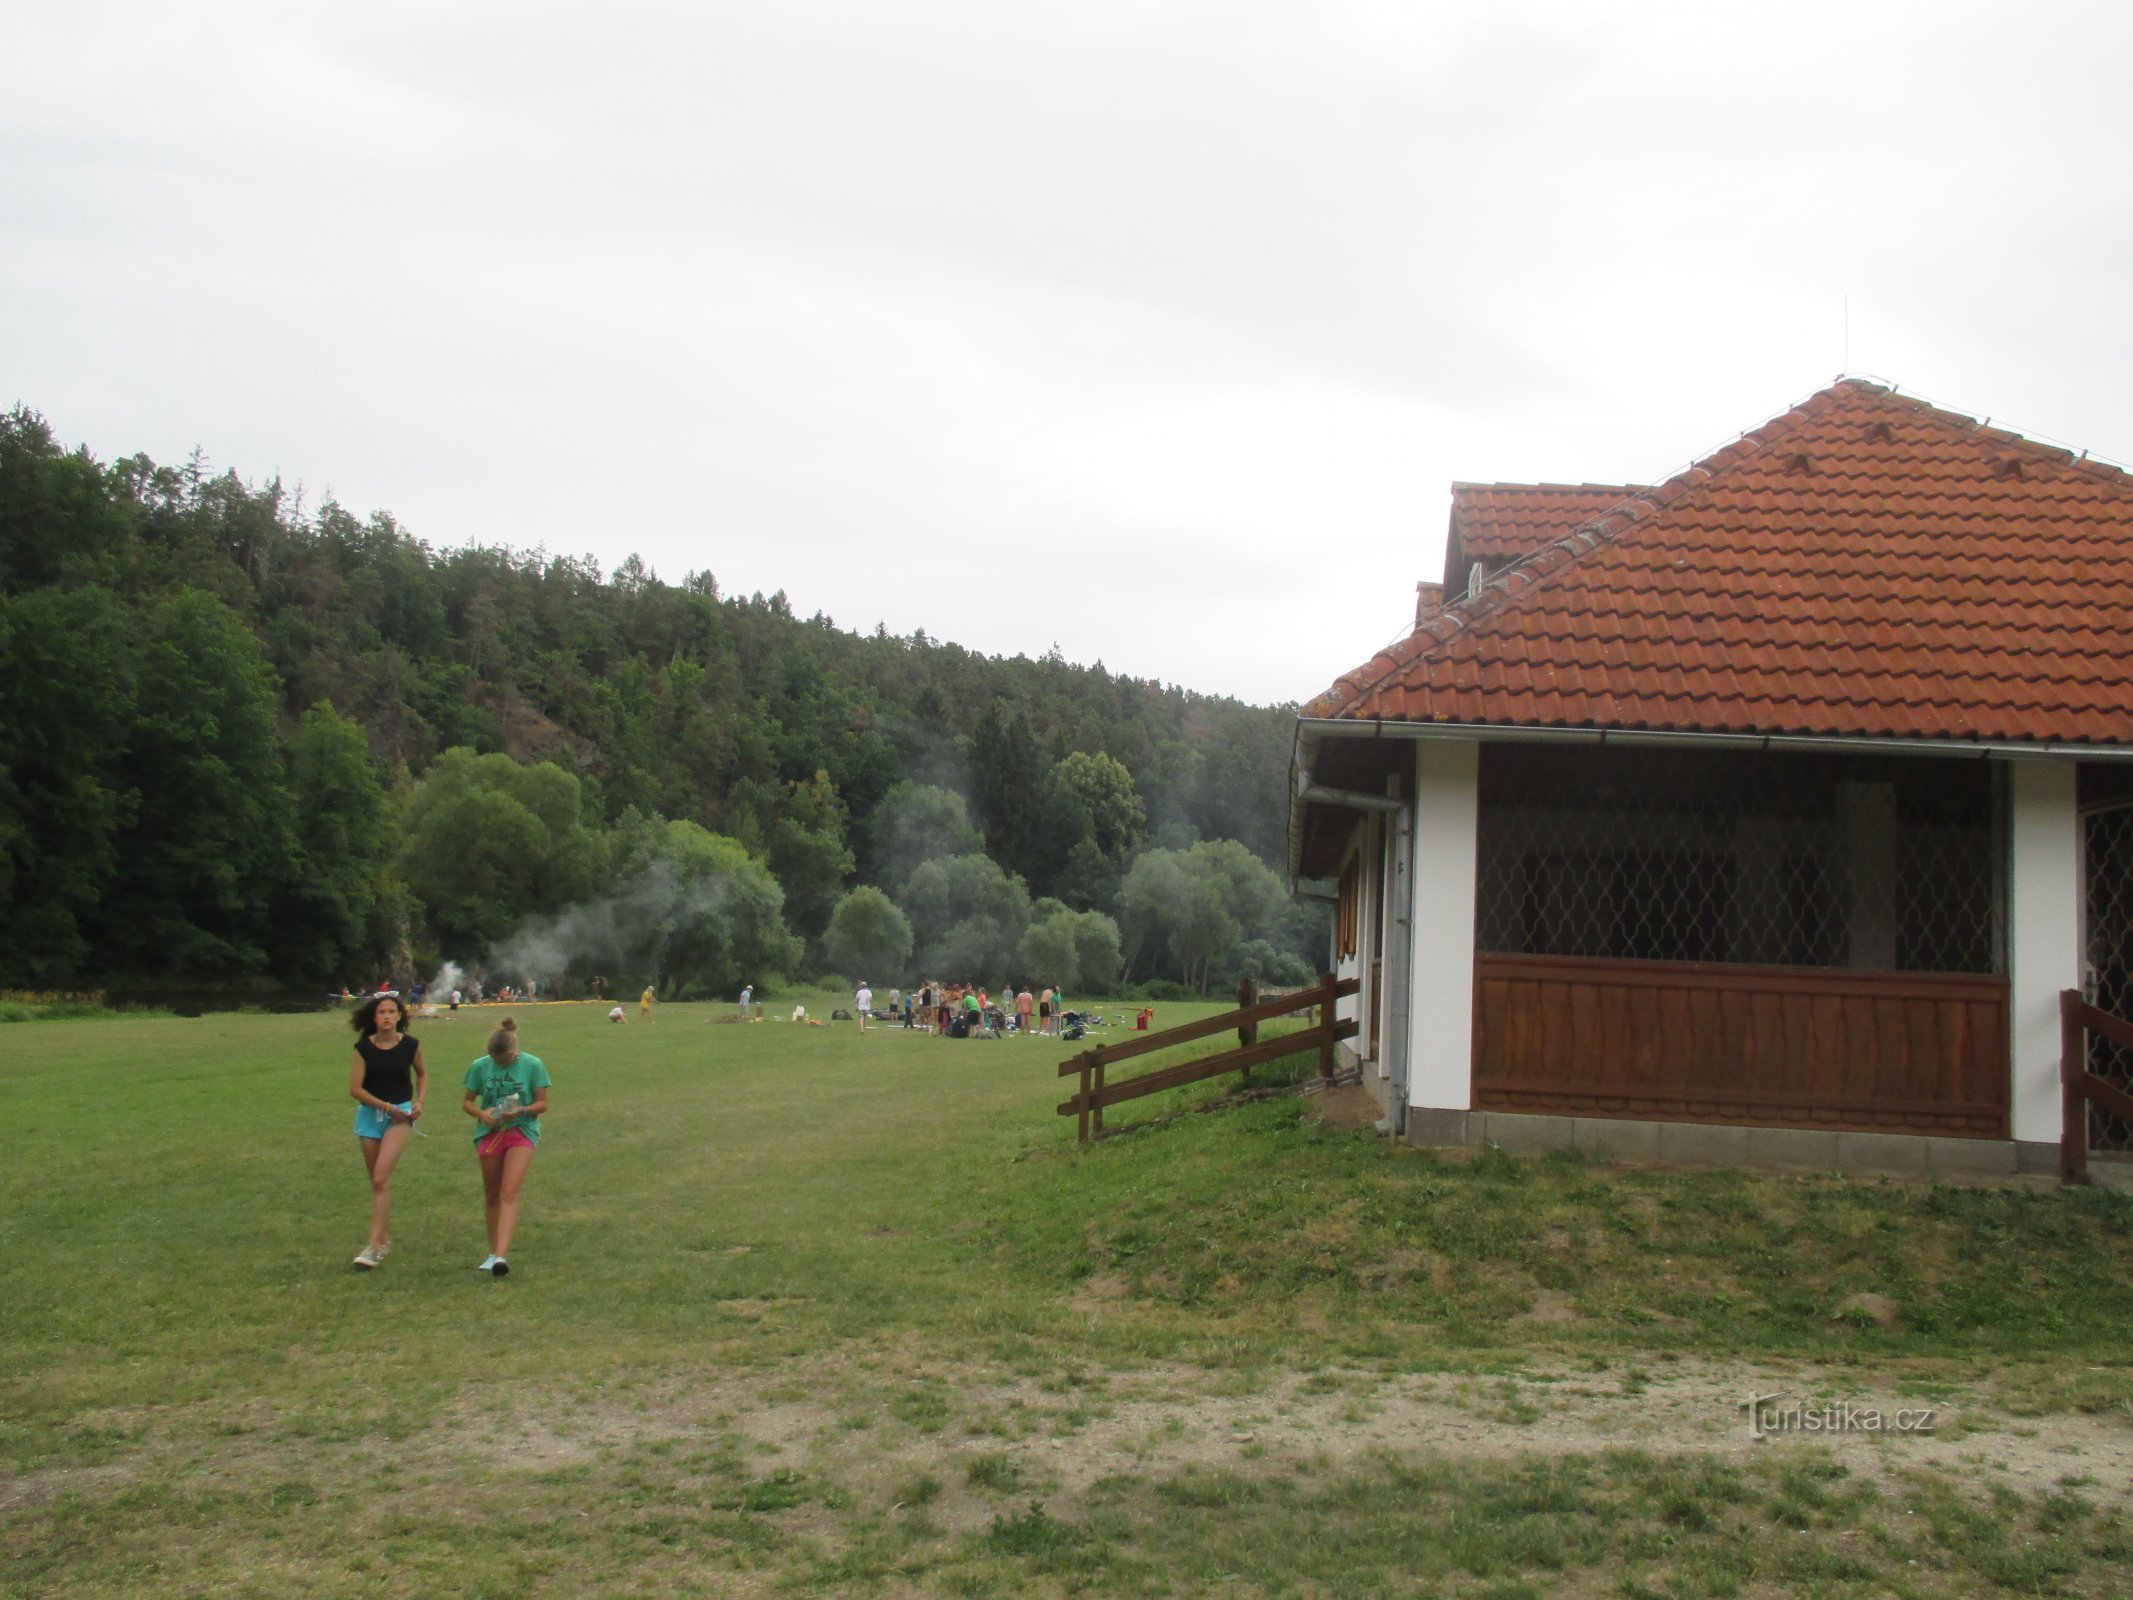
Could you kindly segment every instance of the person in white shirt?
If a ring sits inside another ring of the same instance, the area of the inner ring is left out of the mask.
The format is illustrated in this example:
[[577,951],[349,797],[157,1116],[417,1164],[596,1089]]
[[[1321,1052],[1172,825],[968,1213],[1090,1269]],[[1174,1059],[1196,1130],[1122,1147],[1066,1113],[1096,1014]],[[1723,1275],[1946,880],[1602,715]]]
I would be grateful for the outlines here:
[[749,1020],[752,997],[752,985],[744,985],[739,996],[739,1018],[744,1021]]
[[866,1031],[871,1009],[873,996],[870,988],[863,979],[855,994],[855,1008],[859,1030],[862,1034]]

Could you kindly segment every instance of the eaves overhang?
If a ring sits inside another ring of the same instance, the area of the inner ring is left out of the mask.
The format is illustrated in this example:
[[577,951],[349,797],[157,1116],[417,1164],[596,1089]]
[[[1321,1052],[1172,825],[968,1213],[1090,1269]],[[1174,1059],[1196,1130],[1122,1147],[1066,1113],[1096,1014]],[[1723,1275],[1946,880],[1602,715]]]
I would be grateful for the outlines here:
[[1718,746],[1748,750],[1813,750],[1960,758],[2133,760],[2133,744],[2108,744],[2073,741],[1974,740],[1628,728],[1604,728],[1299,717],[1298,747],[1329,737],[1349,739],[1458,739],[1496,742],[1559,743],[1623,746]]
[[1347,718],[1299,717],[1291,764],[1287,836],[1289,877],[1294,885],[1301,863],[1306,812],[1314,804],[1343,802],[1314,794],[1309,787],[1313,752],[1326,740],[1409,741],[1450,740],[1627,747],[1684,748],[1898,755],[1931,759],[2072,760],[2133,763],[2133,744],[2104,744],[2075,741],[2029,741],[1903,738],[1686,730],[1570,727]]

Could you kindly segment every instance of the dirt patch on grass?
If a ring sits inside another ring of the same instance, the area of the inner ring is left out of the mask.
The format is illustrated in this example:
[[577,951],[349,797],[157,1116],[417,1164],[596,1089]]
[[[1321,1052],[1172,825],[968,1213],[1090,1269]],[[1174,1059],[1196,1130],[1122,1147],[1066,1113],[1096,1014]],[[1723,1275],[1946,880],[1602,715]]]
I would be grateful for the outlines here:
[[1895,1328],[1901,1320],[1901,1310],[1898,1302],[1887,1296],[1876,1293],[1862,1292],[1847,1297],[1837,1308],[1838,1317],[1853,1319],[1884,1329]]
[[0,1474],[0,1515],[47,1504],[63,1495],[116,1491],[139,1480],[140,1472],[136,1464],[130,1463],[89,1467],[43,1469],[17,1475]]
[[712,1302],[715,1309],[723,1315],[750,1323],[760,1323],[774,1318],[781,1312],[803,1302],[791,1297],[746,1296],[722,1298]]
[[1532,1325],[1563,1325],[1579,1323],[1586,1320],[1570,1295],[1547,1289],[1535,1289],[1528,1310],[1512,1321]]
[[[1208,1375],[1165,1369],[1118,1377],[1109,1384],[1099,1412],[1070,1429],[1046,1428],[1008,1445],[1072,1496],[1106,1474],[1127,1471],[1159,1477],[1190,1469],[1254,1472],[1349,1467],[1380,1453],[1471,1459],[1599,1455],[1629,1449],[1660,1457],[1690,1454],[1737,1460],[1792,1449],[1828,1450],[1856,1474],[1871,1478],[1926,1469],[2041,1489],[2072,1475],[2089,1481],[2091,1493],[2117,1504],[2133,1499],[2133,1428],[2117,1416],[2057,1415],[2042,1423],[2001,1416],[1981,1394],[1962,1390],[1931,1400],[1836,1369],[1673,1362],[1661,1372],[1534,1369],[1510,1376],[1281,1373],[1255,1394],[1208,1393]],[[966,1385],[964,1401],[980,1411],[1019,1403],[1042,1415],[1044,1397],[1025,1382]],[[1760,1398],[1766,1428],[1751,1430],[1747,1402]],[[1894,1431],[1901,1412],[1912,1431]]]
[[[994,1475],[1069,1496],[1119,1470],[1161,1476],[1190,1468],[1250,1472],[1328,1463],[1344,1467],[1385,1452],[1486,1460],[1600,1454],[1620,1450],[1735,1458],[1799,1448],[1830,1449],[1863,1476],[1927,1468],[2039,1487],[2076,1473],[2108,1499],[2133,1500],[2133,1430],[2119,1417],[2064,1414],[2042,1421],[2003,1417],[1982,1394],[1961,1389],[1931,1400],[1844,1370],[1676,1361],[1656,1371],[1535,1367],[1509,1375],[1282,1372],[1240,1389],[1231,1376],[1169,1366],[1108,1376],[1098,1386],[996,1373],[926,1373],[895,1383],[867,1429],[851,1427],[877,1401],[871,1385],[852,1389],[831,1375],[681,1389],[628,1417],[609,1412],[591,1431],[558,1416],[567,1438],[628,1442],[723,1424],[763,1456],[836,1474],[876,1457],[867,1478],[924,1472],[959,1481],[974,1449],[1020,1469]],[[899,1397],[909,1393],[936,1397],[931,1431]],[[1751,1431],[1745,1403],[1758,1396],[1777,1426]],[[1846,1422],[1849,1433],[1809,1425],[1807,1414]],[[1898,1412],[1910,1413],[1913,1431],[1894,1432]]]
[[[1867,1481],[1892,1480],[1923,1472],[2039,1493],[2070,1479],[2104,1505],[2133,1505],[2133,1421],[2121,1409],[2024,1417],[2000,1406],[1982,1382],[1931,1381],[1802,1364],[1533,1362],[1511,1373],[1384,1373],[1359,1369],[1238,1373],[1163,1364],[1130,1371],[968,1369],[886,1349],[837,1353],[730,1377],[675,1371],[633,1382],[622,1392],[553,1397],[503,1431],[479,1425],[484,1403],[472,1394],[411,1437],[333,1443],[249,1432],[202,1449],[199,1432],[149,1425],[138,1446],[111,1464],[0,1477],[0,1512],[38,1505],[64,1493],[98,1497],[141,1481],[270,1483],[316,1475],[323,1463],[392,1465],[405,1489],[489,1475],[499,1482],[560,1471],[587,1474],[587,1494],[612,1475],[668,1473],[682,1496],[786,1474],[807,1487],[791,1518],[820,1519],[828,1502],[888,1515],[923,1488],[925,1516],[950,1532],[985,1528],[997,1514],[1038,1501],[1068,1515],[1099,1481],[1124,1475],[1160,1481],[1189,1473],[1316,1476],[1367,1468],[1375,1456],[1476,1463],[1634,1453],[1738,1462],[1793,1452],[1820,1452]],[[1528,1316],[1559,1321],[1578,1315],[1565,1296],[1540,1295]],[[1749,1400],[1760,1400],[1764,1427],[1750,1428]]]
[[1312,1116],[1323,1126],[1340,1131],[1352,1131],[1374,1127],[1385,1114],[1374,1096],[1363,1085],[1350,1083],[1327,1089],[1311,1097]]
[[1090,1275],[1079,1282],[1069,1297],[1069,1304],[1083,1310],[1108,1303],[1113,1303],[1130,1298],[1134,1291],[1132,1280],[1121,1273],[1099,1272]]

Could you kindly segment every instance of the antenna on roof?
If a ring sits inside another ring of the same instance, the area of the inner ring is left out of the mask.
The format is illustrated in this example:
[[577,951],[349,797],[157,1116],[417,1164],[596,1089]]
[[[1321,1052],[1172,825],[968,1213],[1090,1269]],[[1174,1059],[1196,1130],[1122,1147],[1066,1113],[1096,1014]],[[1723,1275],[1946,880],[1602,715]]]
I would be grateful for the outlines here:
[[1843,295],[1843,313],[1842,317],[1843,337],[1843,372],[1849,373],[1849,334],[1848,311],[1848,292]]

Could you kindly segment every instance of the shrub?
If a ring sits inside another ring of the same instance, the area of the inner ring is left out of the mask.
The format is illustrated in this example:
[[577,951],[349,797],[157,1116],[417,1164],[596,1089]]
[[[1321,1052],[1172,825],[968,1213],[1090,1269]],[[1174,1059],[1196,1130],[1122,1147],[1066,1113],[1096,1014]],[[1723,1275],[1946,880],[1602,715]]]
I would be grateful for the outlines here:
[[1189,985],[1170,980],[1152,980],[1137,986],[1127,998],[1153,1002],[1178,1002],[1193,1001],[1200,998]]

